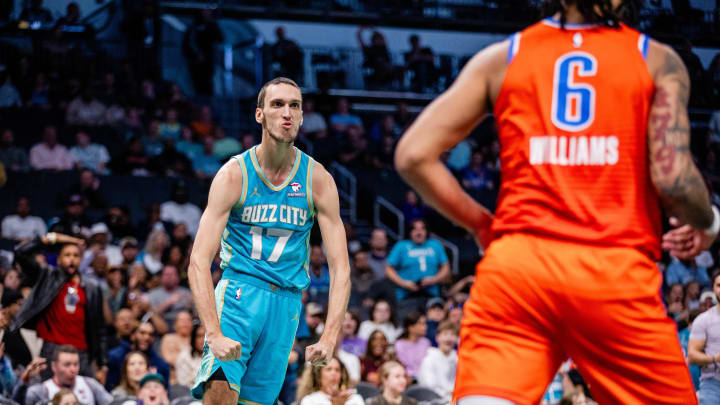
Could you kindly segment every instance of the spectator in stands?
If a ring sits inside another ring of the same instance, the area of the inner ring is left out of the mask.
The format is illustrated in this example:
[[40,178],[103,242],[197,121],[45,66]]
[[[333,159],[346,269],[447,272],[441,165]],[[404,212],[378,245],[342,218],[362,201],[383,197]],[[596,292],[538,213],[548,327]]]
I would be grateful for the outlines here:
[[[181,132],[181,139],[176,144],[176,149],[180,152],[185,154],[193,163],[197,157],[203,154],[204,145],[200,143],[193,141],[193,135],[192,130],[188,127],[183,126]],[[214,146],[213,142],[210,143]]]
[[66,123],[73,125],[99,126],[104,124],[104,120],[107,107],[94,96],[94,92],[90,86],[86,86],[82,92],[81,95],[72,100],[68,106],[66,113]]
[[212,136],[214,125],[212,110],[209,105],[205,105],[201,107],[200,112],[198,119],[192,121],[190,125],[193,131],[198,137],[199,139],[203,139]]
[[179,141],[180,137],[183,127],[178,120],[178,113],[176,109],[172,108],[168,108],[165,113],[165,121],[159,124],[159,133],[162,139],[170,139],[174,141]]
[[667,267],[665,275],[665,281],[668,286],[678,283],[682,285],[689,283],[691,281],[697,281],[703,287],[710,287],[710,282],[708,275],[707,268],[703,266],[698,265],[695,260],[681,260],[675,257],[671,257],[671,260]]
[[148,127],[147,136],[142,139],[144,150],[146,155],[151,158],[160,155],[163,151],[164,145],[163,140],[160,134],[160,123],[157,119],[153,119],[149,121]]
[[[173,325],[179,313],[183,311],[188,311],[192,310],[193,304],[192,296],[189,288],[179,286],[180,281],[177,267],[170,265],[165,265],[162,271],[161,282],[161,286],[151,290],[147,295],[154,312],[161,315],[168,325]],[[189,339],[189,329],[184,337]]]
[[338,358],[334,356],[326,366],[322,367],[305,367],[302,378],[299,384],[297,401],[299,405],[324,405],[328,404],[347,405],[364,405],[363,398],[350,388],[349,377],[346,368]]
[[117,174],[141,176],[146,176],[150,174],[148,169],[150,160],[145,151],[142,139],[138,137],[134,137],[129,142],[126,150],[117,160],[113,162],[113,172]]
[[358,128],[354,126],[351,126],[346,129],[344,144],[340,151],[338,158],[339,162],[344,165],[349,167],[362,168],[370,166],[373,160],[370,154],[368,140]]
[[370,247],[370,251],[369,264],[375,274],[375,278],[380,279],[385,278],[386,261],[389,250],[388,240],[386,231],[380,228],[376,228],[372,230],[369,243]]
[[379,370],[383,363],[394,359],[392,347],[389,343],[384,333],[379,329],[372,332],[367,342],[366,352],[361,358],[361,380],[379,386],[380,380]]
[[69,345],[63,345],[58,347],[53,351],[51,360],[52,377],[38,384],[34,384],[28,388],[25,398],[25,405],[35,405],[48,400],[64,387],[71,389],[81,404],[107,405],[113,400],[112,396],[105,390],[101,384],[94,379],[78,375],[81,365],[80,355],[77,349]]
[[484,157],[482,151],[477,148],[471,155],[470,165],[461,173],[461,180],[463,187],[469,190],[470,193],[474,195],[495,189],[494,179],[495,175],[487,166],[484,161]]
[[88,244],[89,248],[84,253],[82,262],[80,266],[80,271],[87,273],[87,268],[93,260],[95,256],[101,254],[107,257],[109,266],[118,266],[122,264],[123,258],[120,247],[112,244],[110,244],[110,239],[109,230],[106,224],[100,222],[92,225],[90,232],[90,238]]
[[104,220],[110,230],[113,241],[118,241],[118,243],[121,247],[120,240],[128,237],[132,237],[136,232],[131,220],[130,212],[128,206],[118,205],[114,205],[109,208],[105,217]]
[[361,375],[361,364],[358,356],[352,353],[346,351],[341,347],[341,343],[343,336],[342,332],[338,336],[338,340],[335,349],[335,355],[342,363],[345,367],[348,373],[350,386],[354,386],[360,381]]
[[357,334],[360,323],[360,317],[358,312],[351,308],[345,314],[344,320],[342,324],[341,333],[341,342],[339,346],[341,349],[356,356],[364,356],[367,344],[367,340],[360,338]]
[[225,130],[220,126],[214,126],[213,131],[214,147],[213,152],[215,156],[219,161],[224,162],[232,156],[236,155],[242,152],[242,145],[237,139],[227,136]]
[[114,388],[111,393],[114,398],[117,399],[133,396],[137,396],[139,389],[140,380],[149,372],[149,364],[147,356],[142,351],[131,351],[124,358],[120,374],[120,381],[117,387]]
[[194,24],[186,31],[183,41],[183,49],[188,65],[194,88],[197,94],[209,96],[213,94],[213,87],[215,60],[215,45],[223,41],[223,35],[218,24],[213,17],[213,10],[209,8],[203,8],[196,17]]
[[67,389],[63,388],[55,394],[52,398],[51,405],[80,405],[79,400],[77,396],[71,391]]
[[166,387],[166,379],[161,375],[157,373],[150,373],[143,377],[140,382],[140,391],[138,395],[139,402],[140,402],[144,405],[169,405],[168,393]]
[[434,57],[433,51],[428,47],[422,47],[420,39],[418,35],[413,34],[409,38],[409,42],[411,47],[410,51],[405,53],[405,58],[406,68],[413,73],[412,83],[411,86],[413,91],[418,92],[422,92],[432,88],[436,85],[436,77]]
[[70,170],[72,167],[72,157],[66,147],[57,143],[57,135],[56,128],[50,124],[44,127],[43,137],[43,141],[33,146],[30,151],[30,164],[33,169],[38,170],[52,170],[59,171]]
[[10,267],[6,271],[2,273],[2,289],[4,290],[8,289],[12,290],[19,291],[21,286],[21,280],[19,272],[16,268]]
[[374,397],[370,398],[366,401],[366,405],[417,405],[418,401],[402,394],[406,390],[408,383],[405,367],[400,363],[396,361],[388,361],[381,366],[380,373],[380,385],[382,389],[382,393]]
[[178,222],[172,226],[171,243],[173,246],[177,246],[181,248],[181,250],[186,251],[191,248],[192,242],[192,238],[188,232],[187,225],[182,222]]
[[303,107],[303,119],[299,134],[313,141],[320,135],[321,137],[326,135],[327,129],[326,121],[322,115],[315,111],[315,101],[311,98],[306,98],[303,102],[302,109]]
[[364,59],[363,64],[363,68],[369,69],[369,73],[365,74],[366,87],[370,89],[386,89],[392,85],[393,81],[399,78],[401,70],[393,66],[391,56],[387,48],[386,41],[384,35],[377,30],[373,29],[370,44],[366,43],[363,38],[364,33],[370,27],[360,26],[356,34],[357,40],[363,52]]
[[685,302],[685,307],[690,311],[694,310],[699,308],[700,302],[700,297],[701,289],[700,284],[696,281],[691,281],[685,285],[685,292],[684,296]]
[[14,146],[14,135],[12,129],[4,129],[0,138],[0,161],[8,172],[27,172],[30,168],[27,155],[24,149]]
[[91,222],[84,212],[84,200],[82,196],[78,194],[71,194],[68,198],[63,216],[57,220],[51,222],[50,231],[55,232],[78,236],[89,236]]
[[30,95],[27,99],[26,105],[46,110],[51,108],[49,96],[50,94],[50,88],[46,80],[46,75],[41,72],[36,75]]
[[109,362],[109,370],[105,386],[107,388],[112,388],[117,386],[120,380],[120,373],[122,370],[122,364],[127,355],[132,351],[139,351],[146,355],[150,367],[154,368],[168,381],[170,371],[170,367],[155,351],[153,347],[155,340],[155,329],[152,323],[148,322],[142,322],[132,334],[130,343],[125,342],[121,342],[120,346],[112,349],[108,354]]
[[409,376],[416,379],[422,362],[431,346],[430,341],[425,337],[427,330],[426,317],[418,311],[414,310],[407,315],[403,321],[403,333],[395,343],[395,350],[397,357],[406,367]]
[[190,351],[192,343],[191,333],[193,329],[192,320],[192,314],[188,311],[179,311],[174,322],[174,333],[165,334],[162,338],[160,344],[160,351],[163,358],[171,367],[175,367],[177,357],[181,351]]
[[[698,316],[693,323],[688,342],[688,359],[690,363],[701,367],[700,387],[697,394],[701,404],[710,404],[720,402],[720,371],[717,365],[720,361],[720,306],[716,305]],[[720,271],[715,271],[711,277],[713,292],[716,297],[720,297]]]
[[79,171],[79,181],[69,189],[68,195],[73,195],[75,194],[83,196],[83,203],[85,208],[96,209],[104,209],[107,205],[104,197],[105,193],[101,186],[100,180],[91,169],[84,168]]
[[[94,376],[102,381],[107,373],[106,360],[107,353],[105,320],[103,310],[104,298],[102,290],[99,285],[89,278],[81,276],[79,269],[84,241],[63,234],[49,233],[43,237],[18,245],[15,250],[15,260],[20,265],[29,285],[34,285],[31,294],[25,299],[22,309],[10,326],[10,330],[14,331],[26,325],[35,325],[38,337],[44,340],[40,357],[50,358],[58,346],[69,345],[80,351],[80,371],[83,375],[92,376],[92,363],[97,362],[97,371]],[[42,265],[35,260],[34,253],[47,244],[62,244],[57,261],[58,268],[49,265]]]
[[457,326],[450,321],[445,321],[438,326],[437,333],[438,348],[430,347],[425,357],[422,362],[417,376],[418,384],[431,389],[448,401],[451,401],[454,388],[455,379],[457,364],[457,354],[455,347],[459,340],[459,330]]
[[[8,396],[12,393],[12,389],[15,382],[15,375],[13,371],[15,367],[26,366],[31,360],[31,355],[27,346],[22,337],[18,332],[10,333],[6,331],[1,338],[3,343],[0,343],[0,397],[4,395]],[[23,295],[15,289],[3,288],[0,303],[3,307],[0,310],[0,328],[4,329],[15,318],[21,307],[24,299]]]
[[405,200],[401,207],[405,220],[409,222],[412,222],[416,220],[421,220],[425,218],[427,211],[426,207],[420,200],[416,193],[412,190],[408,190],[405,195]]
[[[116,103],[117,99],[121,97],[118,91],[118,85],[115,74],[112,72],[105,72],[99,85],[97,91],[97,96],[100,101],[106,105],[112,105]],[[123,110],[122,119],[125,115]],[[74,24],[78,24],[78,21],[75,21]],[[70,7],[70,4],[67,6]]]
[[298,336],[298,344],[302,349],[303,354],[305,349],[308,346],[317,342],[324,328],[323,319],[325,313],[322,306],[314,302],[308,302],[303,308],[305,315],[304,319],[307,330],[307,336],[302,337]]
[[395,121],[402,131],[408,128],[414,119],[414,117],[409,111],[409,105],[405,102],[401,102],[397,104],[396,109],[394,116]]
[[328,300],[328,295],[330,288],[330,273],[327,264],[326,258],[322,248],[320,245],[313,245],[311,248],[309,263],[309,273],[310,283],[307,289],[310,301],[318,303],[322,305],[326,305]]
[[196,234],[202,212],[197,206],[189,202],[189,194],[186,186],[184,182],[178,182],[175,187],[172,194],[172,199],[161,204],[160,209],[160,217],[163,221],[167,221],[173,223],[183,222],[187,225],[189,233],[194,236]]
[[16,206],[15,215],[9,215],[4,218],[0,227],[2,228],[2,238],[18,241],[27,240],[45,235],[46,231],[46,226],[42,218],[35,216],[31,216],[31,206],[29,198],[25,196],[21,196],[17,201]]
[[164,249],[169,246],[169,238],[163,229],[154,229],[148,236],[144,251],[137,256],[137,261],[143,264],[147,271],[153,274],[159,273],[162,269],[162,264],[161,260]]
[[70,152],[75,168],[87,168],[99,174],[107,174],[106,164],[110,161],[110,157],[106,147],[103,145],[90,142],[90,136],[85,130],[80,130],[76,132],[76,146],[72,147]]
[[286,38],[284,27],[278,26],[275,31],[277,41],[271,46],[270,50],[272,58],[274,76],[280,76],[287,77],[299,83],[302,83],[301,78],[302,68],[303,64],[301,51],[297,44],[293,41]]
[[389,114],[385,114],[379,121],[375,122],[370,132],[370,137],[371,141],[375,143],[380,142],[383,137],[388,136],[394,139],[398,139],[402,135],[402,131],[395,121],[393,115]]
[[151,158],[150,163],[150,167],[153,172],[161,176],[168,177],[188,177],[192,176],[192,164],[186,156],[175,148],[175,141],[168,139],[162,139],[163,148],[161,153]]
[[392,309],[388,301],[382,300],[377,300],[373,305],[370,319],[362,322],[359,329],[358,334],[359,337],[364,339],[369,340],[373,331],[378,330],[382,331],[384,335],[390,343],[394,343],[401,331],[395,326],[394,322]]
[[369,264],[369,255],[367,251],[363,250],[359,250],[352,254],[351,271],[351,284],[352,288],[351,295],[351,307],[362,307],[364,311],[370,308],[373,302],[373,298],[376,294],[376,289],[380,286],[376,285],[380,280],[376,278],[374,273]]
[[0,65],[0,108],[21,107],[22,105],[20,94],[17,89],[13,84],[5,65]]
[[337,134],[343,135],[347,133],[349,128],[352,127],[356,128],[360,134],[364,134],[364,130],[362,121],[359,116],[350,113],[348,100],[344,97],[340,97],[337,102],[336,112],[330,116],[330,124],[333,131]]
[[[115,332],[115,334],[108,339],[108,348],[113,348],[120,345],[121,342],[125,342],[130,343],[130,339],[133,332],[138,325],[138,321],[131,310],[127,308],[121,308],[115,312],[114,311],[115,316],[113,324]],[[112,272],[117,273],[117,270]]]
[[445,320],[446,316],[445,305],[445,301],[441,298],[437,297],[429,300],[426,305],[426,317],[427,331],[426,336],[430,341],[433,346],[437,346],[436,337],[437,329],[440,323]]
[[128,292],[124,307],[128,308],[132,311],[134,319],[146,320],[152,324],[156,333],[161,336],[169,332],[169,327],[167,323],[159,313],[153,311],[149,300],[143,289],[150,284],[146,279],[136,274],[141,271],[146,274],[141,264],[137,263],[131,268],[131,273]]
[[702,313],[706,311],[713,306],[719,304],[716,295],[711,291],[704,291],[700,297],[700,302],[699,309]]
[[198,322],[193,326],[191,334],[191,346],[181,351],[178,355],[175,361],[175,367],[177,384],[188,386],[192,386],[194,379],[201,366],[204,344],[205,329],[202,324]]
[[128,141],[134,138],[142,138],[145,134],[145,129],[141,117],[141,113],[139,108],[135,106],[126,107],[124,116],[122,122],[117,123],[116,131],[124,141]]
[[[445,282],[450,275],[449,261],[443,247],[436,239],[428,239],[428,233],[425,222],[421,220],[415,220],[410,223],[410,240],[399,241],[393,248],[388,257],[386,271],[387,277],[397,286],[396,291],[397,300],[401,301],[408,298],[417,298],[421,300],[427,298],[440,296],[439,284]],[[422,306],[426,305],[423,301]]]
[[50,11],[43,7],[43,0],[31,0],[28,7],[27,5],[20,14],[19,20],[28,22],[33,29],[48,28],[53,21],[54,20]]
[[388,171],[394,171],[394,156],[396,144],[396,140],[393,136],[387,135],[383,135],[379,142],[375,144],[372,164],[376,168]]

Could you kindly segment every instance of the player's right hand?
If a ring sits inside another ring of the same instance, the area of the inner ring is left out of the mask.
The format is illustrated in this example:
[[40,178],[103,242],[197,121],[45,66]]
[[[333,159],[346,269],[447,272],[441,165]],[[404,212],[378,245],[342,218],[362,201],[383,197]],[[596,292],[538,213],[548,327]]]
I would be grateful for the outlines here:
[[693,228],[689,225],[682,225],[681,227],[677,218],[673,217],[669,221],[671,226],[675,228],[664,234],[662,238],[662,247],[672,255],[682,260],[692,259],[711,246],[718,235],[709,235],[703,230],[698,230]]
[[241,356],[241,343],[240,343],[222,335],[217,336],[212,338],[208,336],[208,346],[214,356],[222,361],[230,361],[239,359]]

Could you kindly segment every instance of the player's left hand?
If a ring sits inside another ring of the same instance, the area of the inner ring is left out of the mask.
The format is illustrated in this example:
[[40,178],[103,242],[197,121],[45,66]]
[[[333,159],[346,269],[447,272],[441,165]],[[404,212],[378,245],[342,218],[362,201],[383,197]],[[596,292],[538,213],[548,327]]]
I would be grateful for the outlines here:
[[422,287],[427,287],[436,284],[433,277],[425,277],[420,280],[419,285]]
[[317,343],[306,348],[305,358],[315,367],[323,367],[327,365],[334,351],[334,345],[325,343],[322,339]]
[[711,246],[717,236],[710,236],[703,230],[699,230],[695,229],[689,225],[682,225],[681,227],[677,218],[673,217],[669,221],[671,226],[676,227],[663,235],[662,242],[662,248],[668,251],[671,255],[676,257],[681,260],[692,259]]

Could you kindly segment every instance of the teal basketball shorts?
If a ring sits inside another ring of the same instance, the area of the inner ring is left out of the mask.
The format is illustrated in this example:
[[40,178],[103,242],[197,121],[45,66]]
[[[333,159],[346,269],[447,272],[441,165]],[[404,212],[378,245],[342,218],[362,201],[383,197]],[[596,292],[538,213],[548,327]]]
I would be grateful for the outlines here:
[[231,388],[239,393],[239,403],[270,405],[274,404],[281,389],[285,377],[289,355],[293,345],[301,311],[301,291],[294,288],[283,288],[249,275],[226,269],[221,280],[215,288],[215,301],[221,330],[223,335],[241,343],[241,358],[231,361],[222,361],[214,357],[206,342],[204,348],[201,366],[192,388],[192,396],[197,399],[201,399],[207,382],[216,371],[221,368]]

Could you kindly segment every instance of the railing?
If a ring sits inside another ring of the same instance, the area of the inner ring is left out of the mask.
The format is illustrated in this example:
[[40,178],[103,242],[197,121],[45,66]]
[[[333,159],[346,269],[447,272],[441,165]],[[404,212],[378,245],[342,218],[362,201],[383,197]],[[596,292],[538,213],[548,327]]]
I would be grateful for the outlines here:
[[446,249],[450,251],[451,255],[450,254],[451,270],[453,275],[457,275],[459,272],[459,248],[453,243],[435,234],[431,234],[431,237],[439,241]]
[[[374,227],[385,230],[388,235],[396,241],[400,240],[404,237],[405,221],[404,214],[384,197],[377,196],[374,205]],[[394,229],[386,224],[382,221],[381,209],[383,208],[388,211],[396,217],[397,221],[397,228]]]
[[337,185],[340,202],[341,215],[347,218],[354,223],[357,219],[357,181],[355,175],[343,166],[335,162],[331,163],[331,171]]

